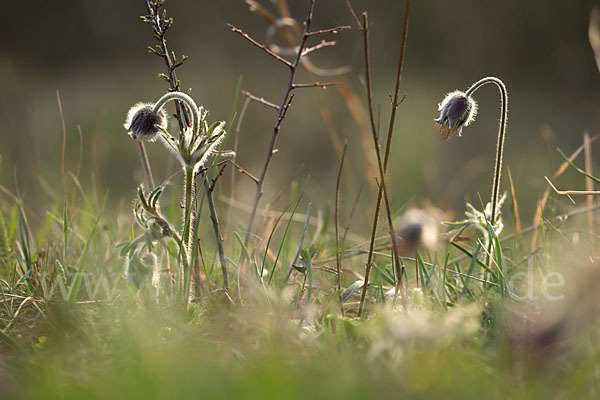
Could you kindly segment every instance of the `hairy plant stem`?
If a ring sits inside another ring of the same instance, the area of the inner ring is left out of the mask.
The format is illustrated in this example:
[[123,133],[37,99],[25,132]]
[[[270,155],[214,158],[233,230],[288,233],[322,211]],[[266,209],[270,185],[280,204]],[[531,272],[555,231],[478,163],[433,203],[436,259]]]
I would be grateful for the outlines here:
[[503,82],[499,79],[495,77],[485,77],[476,82],[466,91],[465,96],[468,97],[472,95],[476,90],[487,84],[492,83],[496,85],[500,92],[501,98],[501,112],[497,144],[495,166],[491,200],[492,207],[491,212],[490,223],[493,227],[497,218],[496,211],[499,196],[499,192],[502,164],[507,119],[508,105],[508,95],[507,90]]
[[173,100],[177,100],[182,102],[188,108],[191,113],[192,125],[192,129],[193,135],[197,135],[199,131],[199,122],[198,107],[193,99],[188,95],[184,93],[180,92],[169,92],[162,96],[155,104],[153,108],[153,113],[158,113],[163,106],[168,102]]
[[[503,82],[499,79],[495,77],[485,77],[476,82],[465,92],[465,96],[469,97],[478,89],[487,84],[492,83],[496,85],[499,90],[501,98],[501,112],[497,142],[495,166],[491,200],[491,205],[490,226],[494,227],[497,216],[496,210],[499,196],[500,183],[505,136],[507,119],[508,105],[508,95],[507,90]],[[489,264],[494,252],[493,238],[491,238],[487,247],[486,264]]]
[[152,174],[150,165],[144,143],[140,140],[136,140],[138,147],[139,154],[142,165],[147,183],[149,191],[154,190],[155,186],[154,180]]
[[183,255],[186,261],[187,266],[184,270],[184,282],[186,282],[186,293],[187,289],[188,275],[192,272],[190,271],[191,263],[191,259],[193,243],[194,220],[193,215],[192,206],[194,195],[194,171],[193,167],[187,166],[184,168],[185,172],[184,205],[183,231],[182,236],[184,254]]

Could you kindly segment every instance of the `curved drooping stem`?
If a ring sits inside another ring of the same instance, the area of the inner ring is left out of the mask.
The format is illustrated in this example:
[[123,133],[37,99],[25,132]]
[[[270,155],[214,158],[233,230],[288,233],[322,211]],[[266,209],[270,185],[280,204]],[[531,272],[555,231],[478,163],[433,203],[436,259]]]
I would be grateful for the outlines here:
[[186,94],[181,92],[169,92],[161,97],[154,105],[153,112],[158,113],[167,102],[174,100],[179,100],[189,109],[192,121],[192,134],[188,141],[183,138],[180,143],[180,150],[184,163],[185,180],[184,185],[184,201],[182,237],[184,265],[184,282],[187,283],[188,276],[191,272],[190,268],[194,234],[194,224],[193,200],[195,195],[194,176],[194,166],[190,164],[189,156],[192,150],[187,148],[199,134],[199,111],[198,107],[192,98]]
[[507,90],[503,82],[499,79],[495,77],[485,77],[476,82],[466,91],[465,96],[468,97],[472,95],[476,90],[487,84],[492,83],[498,87],[501,97],[501,113],[497,143],[496,158],[491,202],[492,206],[491,211],[490,223],[493,227],[497,217],[496,212],[499,196],[499,192],[503,154],[503,149],[504,145],[507,119],[508,105],[508,95]]
[[166,103],[172,100],[179,100],[183,102],[187,107],[191,113],[192,123],[193,135],[197,135],[199,130],[199,120],[198,107],[193,99],[188,95],[184,93],[180,92],[169,92],[162,96],[155,104],[153,109],[153,113],[157,114],[162,108]]
[[[192,156],[192,145],[199,136],[200,123],[199,108],[190,96],[181,92],[169,92],[161,97],[155,104],[153,110],[154,113],[158,113],[164,106],[168,102],[174,100],[179,101],[187,107],[190,112],[192,121],[192,130],[191,134],[187,134],[187,130],[183,129],[180,134],[180,139],[177,152],[183,164],[190,165],[193,163]],[[167,140],[166,138],[167,144],[171,145],[168,138]]]

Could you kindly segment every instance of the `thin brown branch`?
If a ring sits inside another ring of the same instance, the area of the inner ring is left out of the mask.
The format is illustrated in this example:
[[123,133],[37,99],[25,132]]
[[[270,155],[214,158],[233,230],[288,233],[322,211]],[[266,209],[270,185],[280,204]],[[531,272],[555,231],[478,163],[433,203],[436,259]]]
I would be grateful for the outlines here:
[[[386,210],[388,214],[388,222],[394,253],[398,250],[389,202],[387,195],[385,181],[385,175],[389,158],[394,124],[398,105],[399,88],[404,59],[408,26],[408,18],[410,10],[410,0],[407,0],[404,19],[403,37],[396,78],[395,91],[393,100],[385,154],[383,163],[381,160],[381,149],[379,143],[373,108],[373,101],[371,76],[368,14],[363,12],[363,21],[362,25],[364,44],[367,90],[369,113],[375,149],[377,157],[381,183],[379,187],[372,231],[368,258],[365,271],[364,285],[362,291],[358,314],[360,316],[364,307],[364,303],[368,286],[369,274],[372,266],[374,246],[382,197],[386,197]],[[398,272],[398,287],[402,284],[403,270]],[[397,270],[400,265],[396,265]]]
[[234,161],[235,160],[226,160],[230,163],[235,166],[239,173],[241,173],[245,175],[255,182],[256,183],[258,183],[259,180],[253,175]]
[[[392,216],[393,216],[389,202],[389,198],[386,190],[383,186],[385,204],[387,213],[388,223],[392,245],[392,251],[394,258],[395,269],[398,282],[395,286],[394,299],[394,304],[398,296],[399,290],[402,286],[404,271],[404,266],[400,263],[399,245],[396,233],[393,224]],[[403,294],[401,294],[402,305],[406,308],[406,300]],[[417,274],[417,283],[418,281],[418,272]]]
[[358,190],[347,222],[342,240],[342,247],[345,243],[347,238],[347,234],[349,230],[351,222],[359,202],[360,197],[362,193],[362,191],[364,187],[364,181],[360,186]]
[[258,97],[254,95],[247,91],[242,90],[241,93],[251,100],[259,103],[274,109],[278,111],[280,107],[268,101],[262,97]]
[[[371,79],[370,49],[369,40],[368,13],[363,12],[363,35],[364,51],[366,78],[367,93],[368,107],[371,127],[374,139],[376,143],[378,142],[373,107]],[[373,254],[381,203],[382,191],[383,185],[380,185],[373,221],[368,257],[365,270],[364,284],[362,289],[358,313],[359,318],[362,314],[369,283],[369,277],[373,262],[374,254]],[[379,164],[380,153],[379,145],[376,144],[375,149],[378,159]]]
[[[295,95],[291,94],[287,103],[283,108],[283,111],[281,115],[278,119],[279,125],[278,130],[280,127],[281,123],[285,117],[291,105],[294,96]],[[273,155],[275,152],[277,151],[273,151]]]
[[363,28],[359,18],[358,17],[353,8],[349,0],[345,0],[346,4],[346,5],[357,24],[357,27],[362,30]]
[[[585,181],[586,191],[594,191],[594,181],[588,176],[592,176],[593,171],[592,168],[592,155],[590,141],[590,137],[587,131],[584,134],[584,147],[585,165],[586,179]],[[594,242],[594,213],[589,211],[588,216],[588,223],[591,241]],[[586,200],[588,206],[592,206],[594,202],[593,196],[588,196]]]
[[[180,83],[175,72],[177,60],[169,53],[166,42],[165,35],[171,24],[170,20],[162,18],[159,10],[163,3],[162,1],[154,1],[146,0],[146,7],[149,14],[142,19],[151,25],[154,32],[154,36],[158,43],[157,48],[161,50],[153,52],[164,59],[168,74],[166,80],[169,84],[171,91],[179,91]],[[176,109],[175,115],[180,128],[180,137],[186,126],[189,126],[190,120],[188,112],[180,101],[175,101]]]
[[309,32],[308,31],[305,35],[308,37],[314,36],[316,35],[331,34],[336,34],[340,31],[345,29],[349,29],[352,27],[347,25],[345,26],[338,26],[333,28],[325,29]]
[[223,238],[221,234],[218,217],[212,194],[214,189],[214,184],[210,187],[207,177],[203,175],[203,179],[206,190],[206,196],[209,207],[210,217],[215,235],[223,278],[223,287],[226,293],[229,294],[229,288],[228,265],[224,250]]
[[[213,165],[216,167],[221,167],[229,162],[230,160],[225,159],[225,160],[220,161]],[[198,168],[197,174],[202,174],[210,169],[212,167],[206,167],[206,166],[199,169]],[[167,180],[169,180],[174,176],[172,176]],[[174,175],[178,173],[178,172],[174,174]]]
[[323,40],[322,42],[316,45],[305,49],[302,54],[302,57],[306,56],[311,53],[326,47],[332,47],[336,45],[336,41],[327,41]]
[[292,87],[293,89],[306,88],[313,88],[317,87],[320,88],[324,88],[332,86],[337,86],[342,84],[342,82],[322,82],[324,83],[318,82],[314,82],[312,83],[307,83],[293,84]]
[[261,49],[270,56],[274,58],[278,61],[284,64],[290,68],[294,68],[294,64],[283,58],[278,55],[270,50],[263,44],[259,43],[253,39],[247,34],[240,29],[230,24],[226,25],[234,32],[239,34],[247,40],[253,45]]
[[568,195],[566,196],[575,195],[596,196],[600,195],[600,191],[591,191],[587,190],[583,191],[577,190],[558,190],[552,183],[548,177],[544,176],[544,177],[548,183],[555,192],[560,195]]
[[213,192],[215,187],[218,180],[223,174],[226,167],[227,167],[227,163],[225,163],[220,167],[218,172],[214,178],[211,178],[211,182],[209,190],[211,193]]
[[[315,0],[310,0],[310,4],[307,16],[304,23],[304,29],[299,43],[295,49],[296,53],[294,61],[290,66],[290,73],[286,90],[285,90],[281,104],[278,109],[278,114],[275,121],[268,150],[266,156],[262,169],[258,179],[254,200],[252,204],[250,216],[244,241],[244,245],[248,245],[255,219],[259,203],[263,195],[263,186],[270,163],[275,152],[275,147],[281,126],[283,120],[291,103],[293,96],[292,92],[294,88],[299,87],[294,84],[296,73],[301,61],[302,55],[306,47],[307,41],[312,34],[310,28],[313,17],[313,12],[315,4]],[[335,28],[330,31],[339,30],[342,28]],[[323,86],[321,84],[317,85],[313,85],[313,87]]]
[[[532,237],[532,241],[530,247],[530,252],[532,252],[536,249],[538,227],[540,226],[540,222],[542,217],[543,211],[550,195],[551,188],[549,185],[544,192],[542,197],[538,203],[534,217],[533,221],[533,225],[534,233]],[[582,145],[572,153],[567,160],[564,161],[555,173],[551,179],[555,179],[562,175],[569,166],[569,162],[573,162],[584,149],[586,147]],[[600,132],[591,137],[589,143],[590,145],[597,140],[600,139]]]
[[342,315],[344,315],[344,311],[343,304],[341,297],[341,274],[342,264],[339,233],[339,195],[341,179],[346,152],[347,150],[348,142],[346,139],[344,142],[340,164],[336,181],[335,198],[335,229],[336,251],[336,267],[337,272],[336,277],[336,288],[339,293],[340,291],[340,303]]

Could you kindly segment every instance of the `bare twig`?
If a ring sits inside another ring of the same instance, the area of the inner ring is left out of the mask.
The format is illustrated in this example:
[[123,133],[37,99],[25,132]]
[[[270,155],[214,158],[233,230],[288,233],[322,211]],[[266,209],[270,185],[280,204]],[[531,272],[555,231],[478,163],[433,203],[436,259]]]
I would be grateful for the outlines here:
[[[585,166],[585,171],[588,176],[592,176],[592,157],[590,141],[590,137],[587,131],[584,134],[584,144]],[[590,236],[592,243],[594,242],[594,213],[589,211],[588,216],[588,221]],[[585,185],[587,191],[594,191],[594,181],[590,178],[586,177]],[[589,196],[586,198],[588,206],[592,206],[594,202],[593,197]]]
[[210,192],[213,192],[217,182],[219,178],[223,175],[224,171],[228,164],[226,163],[224,163],[221,167],[218,172],[214,178],[211,178],[210,188]]
[[[148,48],[153,53],[164,59],[168,74],[165,80],[169,83],[171,91],[179,91],[180,82],[177,78],[175,70],[183,64],[184,60],[176,61],[174,54],[170,54],[166,44],[165,35],[172,23],[172,20],[168,20],[160,16],[159,8],[163,5],[164,1],[156,1],[146,0],[147,15],[143,17],[143,21],[150,23],[153,28],[155,38],[158,42],[158,51],[151,47]],[[182,136],[184,128],[189,124],[189,117],[185,108],[180,101],[176,101],[176,118],[179,124],[180,130]],[[185,123],[181,116],[182,112],[185,119]]]
[[[536,247],[537,239],[537,233],[545,206],[550,194],[551,188],[549,185],[544,192],[542,197],[538,203],[533,221],[534,233],[530,247],[530,252],[533,252]],[[563,162],[555,173],[552,179],[556,179],[558,177],[570,166],[569,162],[573,162],[584,149],[586,147],[582,144],[579,148],[574,151],[568,159]],[[590,138],[589,143],[590,145],[597,140],[600,139],[600,133],[594,134],[594,136]]]
[[222,271],[223,279],[223,287],[226,293],[229,294],[229,288],[228,267],[227,260],[225,256],[223,241],[220,231],[219,221],[212,194],[214,186],[210,187],[208,180],[205,175],[203,179],[206,190],[206,195],[210,213],[210,217],[215,235],[217,244],[219,257]]
[[240,29],[230,24],[226,25],[234,32],[239,34],[247,40],[253,45],[261,49],[270,56],[292,69],[295,69],[294,64],[283,58],[278,55],[270,50],[263,44],[259,43],[253,39],[247,34]]
[[[335,197],[335,229],[336,251],[336,265],[337,269],[336,282],[336,288],[339,292],[341,289],[341,278],[342,260],[340,254],[339,225],[339,192],[341,179],[345,157],[346,152],[348,144],[347,140],[345,140],[343,148],[336,182]],[[342,315],[344,314],[343,303],[341,297],[341,291],[340,294],[340,303]]]
[[323,83],[319,82],[312,82],[314,83],[294,84],[292,86],[293,89],[304,88],[316,88],[314,87],[325,88],[331,86],[335,86],[343,84],[340,82],[327,82]]
[[[407,0],[404,19],[403,37],[401,50],[399,58],[397,71],[394,97],[392,101],[392,109],[390,117],[386,149],[384,161],[381,162],[380,148],[379,144],[374,115],[372,95],[370,63],[369,34],[368,17],[367,12],[363,13],[363,21],[362,25],[365,53],[365,63],[370,120],[375,146],[375,151],[377,155],[381,183],[379,187],[371,238],[369,253],[365,271],[364,285],[362,291],[358,314],[359,318],[362,313],[367,290],[370,270],[372,266],[374,245],[382,197],[387,196],[385,184],[385,175],[389,158],[392,137],[397,108],[399,104],[399,88],[405,53],[408,24],[408,20],[410,9],[410,0]],[[395,253],[397,251],[396,238],[391,217],[391,211],[389,207],[389,201],[386,197],[386,207],[388,214],[388,221],[393,248]],[[397,278],[399,286],[402,281],[403,271],[401,271]]]
[[363,28],[360,20],[354,10],[349,0],[345,0],[346,4],[346,5],[357,24],[357,27],[362,30]]
[[301,57],[307,41],[309,37],[309,30],[312,20],[315,0],[311,0],[307,17],[304,26],[304,32],[298,48],[294,62],[290,66],[290,74],[287,87],[282,100],[274,126],[269,147],[263,167],[257,183],[256,192],[244,241],[245,245],[248,244],[252,230],[259,202],[263,194],[263,185],[270,162],[274,153],[276,141],[280,130],[282,121],[293,98],[292,91],[294,87],[294,81]]
[[364,187],[364,181],[360,186],[355,198],[355,200],[352,208],[345,228],[344,233],[341,244],[342,244],[342,247],[346,241],[347,235],[348,232],[350,227],[350,223],[352,219],[356,209],[359,202],[360,196]]
[[584,190],[586,191],[574,190],[558,190],[552,183],[548,177],[544,176],[544,177],[548,183],[555,192],[560,195],[565,195],[569,196],[572,195],[576,195],[595,196],[600,195],[600,191],[592,191]]
[[321,49],[327,47],[331,47],[336,45],[336,41],[327,41],[323,40],[322,42],[314,46],[305,49],[302,54],[302,58],[313,52]]
[[345,29],[349,29],[352,27],[350,26],[339,26],[337,27],[309,32],[308,31],[305,35],[308,37],[317,35],[330,34],[336,34],[340,31]]
[[239,173],[241,173],[245,175],[255,182],[256,183],[258,183],[258,178],[257,178],[245,169],[237,164],[235,161],[231,160],[227,160],[227,161],[235,166]]
[[247,91],[242,90],[241,93],[251,100],[259,103],[279,111],[279,106],[276,105],[266,100],[262,97],[258,97],[254,95]]

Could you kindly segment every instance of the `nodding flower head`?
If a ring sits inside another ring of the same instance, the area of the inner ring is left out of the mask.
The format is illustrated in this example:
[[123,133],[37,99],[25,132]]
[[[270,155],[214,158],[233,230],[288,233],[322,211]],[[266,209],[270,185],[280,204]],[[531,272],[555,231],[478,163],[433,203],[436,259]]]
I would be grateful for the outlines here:
[[147,103],[138,103],[129,110],[124,126],[125,128],[133,139],[153,141],[155,139],[162,129],[166,129],[168,120],[166,114],[161,110],[157,113],[153,112],[154,105]]
[[477,105],[473,98],[460,91],[455,91],[448,94],[439,105],[440,117],[434,121],[440,126],[443,140],[450,140],[454,135],[461,136],[461,132],[463,127],[468,125],[474,121],[477,111]]

